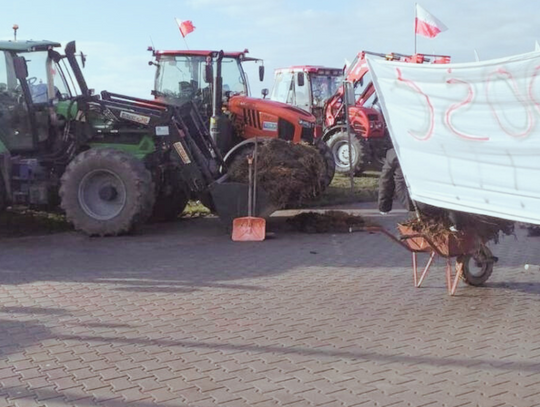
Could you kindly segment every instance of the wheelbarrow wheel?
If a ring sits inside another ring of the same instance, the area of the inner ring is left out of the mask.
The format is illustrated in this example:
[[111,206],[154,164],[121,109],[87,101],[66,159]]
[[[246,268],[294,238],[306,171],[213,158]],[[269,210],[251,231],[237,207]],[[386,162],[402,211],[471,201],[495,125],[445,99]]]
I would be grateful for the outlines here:
[[458,256],[456,260],[456,269],[463,268],[463,272],[461,276],[462,280],[467,284],[473,286],[482,286],[489,278],[493,271],[494,264],[497,260],[497,258],[493,256],[491,251],[486,246],[482,245],[478,251],[471,255]]

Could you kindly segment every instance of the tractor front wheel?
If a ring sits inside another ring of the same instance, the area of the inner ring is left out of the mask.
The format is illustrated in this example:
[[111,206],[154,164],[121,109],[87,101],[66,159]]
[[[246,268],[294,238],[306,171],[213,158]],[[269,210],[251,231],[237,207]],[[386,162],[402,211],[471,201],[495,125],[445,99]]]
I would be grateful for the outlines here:
[[349,138],[346,132],[341,131],[334,134],[328,139],[327,144],[331,151],[335,162],[335,171],[338,173],[349,174],[351,168],[349,155],[352,154],[352,167],[355,175],[360,175],[364,170],[366,166],[366,154],[365,149],[360,140],[356,136],[351,134],[351,148],[349,152]]
[[78,155],[68,166],[62,177],[60,191],[61,205],[66,214],[67,219],[74,224],[75,228],[89,235],[112,236],[127,233],[146,221],[150,215],[155,201],[155,194],[151,175],[142,162],[128,153],[112,149],[90,149]]

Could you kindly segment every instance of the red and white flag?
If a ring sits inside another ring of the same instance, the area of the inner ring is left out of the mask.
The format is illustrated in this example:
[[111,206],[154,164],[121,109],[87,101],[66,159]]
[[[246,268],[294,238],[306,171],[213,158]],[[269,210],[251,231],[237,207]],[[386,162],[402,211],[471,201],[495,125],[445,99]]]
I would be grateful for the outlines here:
[[194,31],[195,27],[190,20],[182,21],[181,21],[177,18],[175,18],[176,21],[182,35],[185,38],[186,35]]
[[428,12],[418,4],[416,4],[415,32],[415,33],[429,38],[434,38],[440,33],[448,29],[442,22]]

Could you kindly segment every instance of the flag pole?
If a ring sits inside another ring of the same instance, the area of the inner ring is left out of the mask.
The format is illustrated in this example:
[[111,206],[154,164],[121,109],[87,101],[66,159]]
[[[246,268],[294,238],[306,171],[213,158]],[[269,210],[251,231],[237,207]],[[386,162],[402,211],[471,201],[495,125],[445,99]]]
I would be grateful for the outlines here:
[[415,9],[414,28],[414,54],[418,53],[417,52],[417,4],[419,3],[415,3]]
[[189,50],[189,47],[187,41],[186,41],[184,36],[182,34],[184,42],[186,46],[186,49]]

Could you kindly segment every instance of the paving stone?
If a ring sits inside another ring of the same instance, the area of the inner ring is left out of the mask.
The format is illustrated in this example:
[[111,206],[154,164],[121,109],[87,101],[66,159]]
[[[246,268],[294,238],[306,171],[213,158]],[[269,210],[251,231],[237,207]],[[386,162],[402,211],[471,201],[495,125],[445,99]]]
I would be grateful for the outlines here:
[[[540,289],[540,274],[523,271],[523,263],[540,264],[540,238],[527,238],[524,230],[517,228],[517,239],[505,239],[492,248],[499,261],[485,288],[459,286],[456,297],[448,297],[444,284],[444,261],[437,260],[420,290],[411,285],[410,254],[381,234],[300,234],[286,229],[281,219],[270,219],[268,228],[276,228],[276,237],[258,245],[232,243],[213,218],[164,225],[149,225],[138,235],[113,239],[89,239],[74,233],[1,241],[0,262],[0,310],[3,324],[0,333],[0,406],[124,407],[129,402],[135,407],[217,406],[222,407],[321,406],[496,406],[531,407],[538,404],[540,377],[540,321],[536,319]],[[378,216],[374,204],[358,204],[362,214],[393,230],[401,215]],[[2,312],[11,307],[15,312]]]

